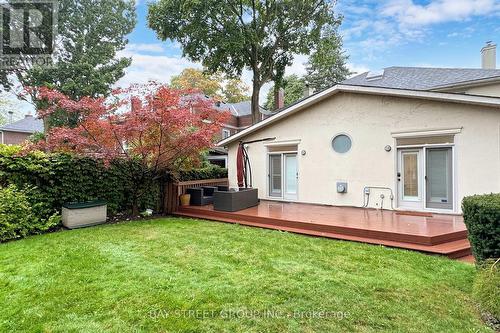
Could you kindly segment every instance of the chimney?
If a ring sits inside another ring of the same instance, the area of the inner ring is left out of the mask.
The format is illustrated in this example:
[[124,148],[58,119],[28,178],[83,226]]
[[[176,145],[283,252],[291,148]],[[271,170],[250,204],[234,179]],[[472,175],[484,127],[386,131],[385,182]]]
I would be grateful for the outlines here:
[[496,44],[492,44],[492,41],[488,41],[485,46],[481,49],[482,61],[481,60],[482,65],[482,69],[496,69]]
[[280,109],[284,107],[284,93],[285,93],[283,88],[279,88],[278,94],[275,94],[275,103],[276,109]]
[[306,98],[310,96],[315,93],[314,92],[312,88],[311,88],[309,84],[305,84],[304,90],[303,97]]
[[25,115],[25,118],[31,118],[34,116],[32,115],[28,113],[28,114]]
[[13,123],[13,113],[15,112],[11,111],[8,111],[9,117],[9,123]]

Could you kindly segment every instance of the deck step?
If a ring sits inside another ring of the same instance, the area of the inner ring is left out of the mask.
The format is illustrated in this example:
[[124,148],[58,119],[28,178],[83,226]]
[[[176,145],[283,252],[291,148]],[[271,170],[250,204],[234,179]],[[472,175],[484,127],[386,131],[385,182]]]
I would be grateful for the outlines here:
[[386,231],[362,228],[343,225],[337,225],[321,223],[317,223],[314,221],[306,221],[286,220],[277,218],[251,215],[237,212],[226,212],[211,210],[200,210],[199,208],[181,207],[178,213],[187,214],[193,214],[199,217],[203,216],[208,219],[216,220],[227,219],[241,221],[248,223],[256,223],[259,225],[275,226],[279,230],[286,228],[302,229],[322,233],[331,233],[349,236],[373,239],[384,241],[394,241],[429,246],[443,244],[457,240],[463,239],[467,237],[467,230],[459,230],[432,236],[420,235],[399,232],[397,231]]
[[272,219],[267,219],[263,218],[255,219],[250,218],[235,217],[236,214],[232,215],[217,214],[205,214],[208,212],[199,213],[199,210],[189,210],[189,208],[184,208],[173,214],[178,216],[232,223],[244,225],[284,231],[315,236],[380,245],[417,251],[430,254],[443,255],[452,258],[462,258],[468,256],[471,252],[470,245],[465,234],[460,238],[451,237],[450,240],[441,242],[438,244],[420,244],[412,242],[407,242],[399,240],[399,235],[396,235],[396,240],[385,239],[356,235],[340,232],[324,231],[315,229],[313,223],[309,224],[301,223],[298,228],[297,223],[290,222],[286,224],[282,223],[273,223]]

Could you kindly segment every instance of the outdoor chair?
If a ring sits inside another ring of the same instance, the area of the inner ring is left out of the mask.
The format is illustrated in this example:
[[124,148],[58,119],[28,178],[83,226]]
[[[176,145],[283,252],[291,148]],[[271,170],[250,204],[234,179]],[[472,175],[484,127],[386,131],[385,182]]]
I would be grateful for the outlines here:
[[213,187],[205,186],[206,187],[192,188],[187,188],[186,193],[191,195],[190,204],[190,205],[199,206],[211,204],[213,203],[213,199],[214,191],[217,190],[217,187]]

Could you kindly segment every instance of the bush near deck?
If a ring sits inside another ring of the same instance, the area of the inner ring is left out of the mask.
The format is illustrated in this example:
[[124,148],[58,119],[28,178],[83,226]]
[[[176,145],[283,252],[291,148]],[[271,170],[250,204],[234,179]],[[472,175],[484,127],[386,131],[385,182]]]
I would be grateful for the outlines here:
[[477,262],[480,263],[487,259],[498,259],[500,256],[500,194],[489,194],[485,195],[477,195],[464,198],[462,204],[462,208],[464,219],[468,232],[468,237],[471,244],[473,254]]
[[476,300],[479,304],[482,311],[486,313],[486,319],[488,319],[491,315],[498,324],[500,324],[500,261],[494,262],[488,261],[481,266],[476,276],[473,289],[473,294]]

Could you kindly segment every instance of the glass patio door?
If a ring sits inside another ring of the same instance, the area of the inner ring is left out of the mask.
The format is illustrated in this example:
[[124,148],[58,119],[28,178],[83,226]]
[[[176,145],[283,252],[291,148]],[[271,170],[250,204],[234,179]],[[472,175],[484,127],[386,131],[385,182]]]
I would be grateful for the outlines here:
[[398,157],[399,160],[397,177],[398,185],[398,201],[400,207],[410,209],[417,209],[422,208],[422,199],[423,195],[422,186],[422,180],[423,174],[421,156],[421,149],[404,149],[399,150]]
[[451,147],[446,147],[442,148],[430,148],[426,149],[426,208],[449,209],[453,209],[453,203],[452,158],[452,151]]
[[269,196],[274,197],[278,197],[292,200],[297,199],[298,189],[298,168],[297,153],[277,153],[275,154],[269,154],[269,171],[268,175],[269,181]]
[[282,197],[282,154],[270,154],[269,157],[269,196]]
[[284,154],[284,167],[285,171],[284,186],[285,189],[284,196],[285,199],[297,199],[297,180],[298,176],[297,163],[297,154]]

